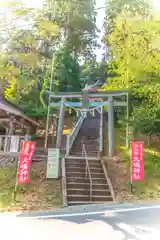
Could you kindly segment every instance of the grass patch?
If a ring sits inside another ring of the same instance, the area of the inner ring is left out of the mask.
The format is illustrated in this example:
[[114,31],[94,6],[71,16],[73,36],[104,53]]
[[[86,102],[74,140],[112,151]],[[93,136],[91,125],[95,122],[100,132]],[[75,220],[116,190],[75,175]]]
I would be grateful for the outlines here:
[[[134,195],[138,196],[138,198],[143,199],[153,199],[157,200],[160,199],[160,143],[156,142],[152,142],[151,146],[147,148],[148,142],[148,136],[146,136],[140,135],[142,136],[138,136],[135,140],[140,141],[144,141],[145,145],[145,153],[144,157],[145,165],[145,169],[144,171],[145,177],[143,182],[134,182],[133,185],[133,189]],[[116,126],[115,131],[115,155],[120,155],[123,159],[124,157],[125,161],[126,168],[130,173],[130,150],[126,149],[125,144],[125,138],[126,134],[124,130],[123,130]],[[107,127],[107,123],[105,123],[104,128],[104,153],[107,157],[108,153],[108,142]]]
[[16,177],[16,170],[13,168],[2,168],[4,169],[0,169],[0,208],[6,207],[10,205],[11,205],[12,201],[12,197],[14,190],[15,181]]
[[21,210],[30,211],[46,210],[58,208],[62,206],[62,201],[60,185],[60,180],[45,180],[45,167],[42,165],[36,165],[32,166],[31,175],[31,182],[24,185],[18,185],[17,192],[16,201],[13,201],[13,195],[15,186],[16,176],[16,168],[6,168],[0,169],[0,211],[7,210],[11,211],[16,210],[23,211]]
[[126,138],[125,140],[126,134],[127,133],[123,130],[119,128],[115,128],[115,154],[120,153],[123,149],[126,143]]
[[[148,137],[146,136],[142,136],[137,137],[136,141],[144,141],[145,145],[144,162],[144,175],[145,173],[144,181],[140,182],[134,182],[133,184],[133,188],[134,194],[142,199],[160,199],[160,144],[156,142],[152,143],[151,147],[147,147],[148,143]],[[125,141],[124,136],[125,138],[125,132],[118,128],[116,128],[115,131],[115,138],[116,154],[121,153],[121,156],[124,156],[126,167],[129,172],[130,170],[130,150],[126,149],[125,146]]]
[[[149,149],[145,149],[144,160],[144,168],[145,176],[144,181],[140,182],[135,182],[133,183],[133,187],[134,193],[138,196],[143,199],[160,199],[160,154],[158,154],[153,150]],[[128,170],[129,172],[130,168],[130,151],[128,150],[124,150],[124,155],[126,167]]]
[[[117,128],[114,129],[114,136],[115,146],[114,153],[115,155],[121,152],[122,150],[121,148],[125,146],[126,142],[125,144],[125,140],[126,132],[121,129],[117,127]],[[108,130],[107,121],[104,122],[103,137],[103,144],[104,148],[103,151],[105,156],[108,156]]]

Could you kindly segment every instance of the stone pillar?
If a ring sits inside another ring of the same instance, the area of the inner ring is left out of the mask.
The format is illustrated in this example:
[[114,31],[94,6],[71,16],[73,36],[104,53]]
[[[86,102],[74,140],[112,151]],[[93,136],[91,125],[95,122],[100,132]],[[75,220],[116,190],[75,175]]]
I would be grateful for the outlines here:
[[58,130],[57,132],[58,124],[58,119],[56,114],[54,115],[53,116],[53,131],[52,144],[54,148],[56,144],[56,138],[57,134]]
[[7,129],[6,130],[6,135],[4,145],[4,151],[7,152],[8,152],[10,148],[11,138],[12,134],[13,136],[14,130],[14,126],[15,120],[13,116],[10,116],[9,124],[7,125],[9,125]]
[[113,101],[112,97],[108,97],[108,154],[110,157],[113,156],[114,152],[114,112]]
[[63,129],[64,117],[65,103],[64,105],[65,98],[62,98],[60,106],[60,113],[58,127],[57,135],[56,148],[60,148],[61,146],[62,139],[63,133]]
[[30,126],[27,126],[26,129],[24,139],[25,141],[29,141],[30,140],[29,135],[30,137],[30,129],[31,131]]

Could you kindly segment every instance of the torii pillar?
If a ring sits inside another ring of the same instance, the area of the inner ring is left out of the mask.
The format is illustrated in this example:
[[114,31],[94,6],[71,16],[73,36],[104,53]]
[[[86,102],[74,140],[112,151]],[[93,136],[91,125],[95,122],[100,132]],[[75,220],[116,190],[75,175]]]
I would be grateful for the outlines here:
[[59,148],[60,150],[61,147],[63,132],[64,114],[65,106],[64,102],[65,100],[64,96],[63,98],[62,96],[60,107],[60,112],[59,119],[58,128],[57,135],[56,148]]
[[114,111],[113,102],[113,98],[114,97],[110,96],[108,98],[108,153],[109,157],[112,157],[114,153]]

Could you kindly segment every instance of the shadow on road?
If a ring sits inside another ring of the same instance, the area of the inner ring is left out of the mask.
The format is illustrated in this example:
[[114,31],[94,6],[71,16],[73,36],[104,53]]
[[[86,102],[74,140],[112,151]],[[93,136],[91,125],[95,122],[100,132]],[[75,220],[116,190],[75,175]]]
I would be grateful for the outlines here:
[[[89,231],[90,228],[94,229],[99,225],[105,225],[105,229],[103,233],[106,234],[111,231],[122,234],[124,238],[119,238],[122,239],[141,239],[140,236],[149,235],[154,233],[152,232],[160,230],[160,208],[142,209],[135,211],[123,211],[119,212],[115,210],[116,211],[104,211],[100,213],[92,212],[86,212],[84,207],[84,212],[78,213],[73,212],[68,214],[55,213],[31,214],[31,217],[29,214],[26,216],[26,214],[20,214],[18,217],[29,217],[44,220],[51,222],[58,223],[62,224],[67,222],[73,225],[73,227],[77,226],[82,229],[87,227]],[[118,238],[115,240],[120,240]]]

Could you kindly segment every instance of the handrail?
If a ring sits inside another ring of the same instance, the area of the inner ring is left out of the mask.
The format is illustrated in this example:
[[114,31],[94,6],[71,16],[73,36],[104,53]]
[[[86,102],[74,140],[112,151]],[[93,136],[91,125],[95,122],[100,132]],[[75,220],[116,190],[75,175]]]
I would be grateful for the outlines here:
[[85,173],[85,177],[87,177],[87,171],[89,176],[90,182],[90,202],[92,202],[92,185],[93,185],[90,169],[88,159],[85,147],[85,145],[86,144],[82,143],[82,157],[84,153],[86,162]]
[[111,182],[107,172],[107,170],[103,159],[101,159],[101,162],[102,166],[105,176],[107,183],[109,187],[109,189],[111,193],[112,198],[115,203],[116,200],[115,193]]
[[81,116],[74,127],[72,131],[72,133],[67,135],[66,150],[66,156],[68,156],[71,148],[76,137],[82,125],[85,118],[86,118],[84,113],[83,112]]

